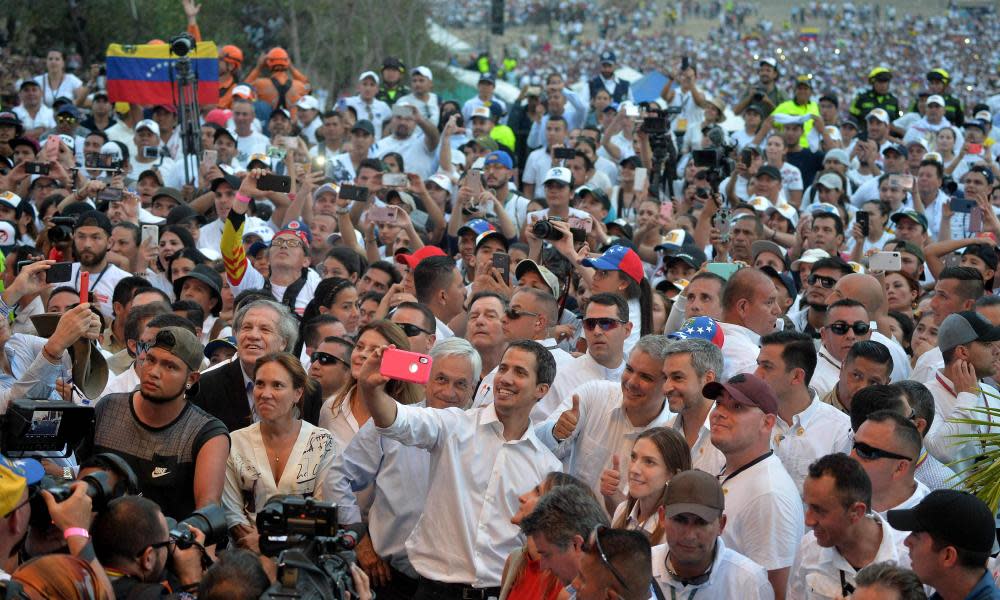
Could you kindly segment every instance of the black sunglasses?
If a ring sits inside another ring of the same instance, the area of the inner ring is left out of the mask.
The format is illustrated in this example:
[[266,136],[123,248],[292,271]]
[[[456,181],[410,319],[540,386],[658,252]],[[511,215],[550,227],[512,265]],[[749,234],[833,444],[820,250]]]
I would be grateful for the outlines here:
[[862,442],[855,441],[853,447],[856,454],[861,458],[867,460],[876,460],[882,458],[886,458],[898,460],[914,461],[912,457],[902,455],[886,451],[869,445]]
[[826,289],[832,289],[838,281],[833,278],[822,276],[814,274],[810,274],[807,281],[810,285],[815,285],[818,281],[822,287]]
[[837,335],[845,335],[850,329],[857,335],[865,335],[870,329],[870,323],[863,321],[857,321],[851,324],[842,321],[838,321],[827,326]]
[[328,353],[320,351],[314,351],[310,356],[312,362],[327,366],[332,365],[338,362],[349,368],[350,364],[344,359]]
[[416,325],[408,323],[396,323],[403,331],[407,337],[414,337],[420,335],[421,333],[429,335],[436,333],[432,331],[428,331]]
[[537,317],[540,314],[526,311],[520,311],[517,309],[511,307],[506,309],[505,316],[510,320],[516,320],[524,316],[533,316]]
[[618,319],[606,318],[583,318],[583,324],[586,330],[591,331],[595,330],[598,326],[603,331],[607,332],[620,326],[627,322]]
[[599,557],[603,565],[607,567],[615,578],[626,590],[630,589],[629,585],[619,571],[611,564],[601,546],[599,537],[601,532],[608,528],[602,525],[597,525],[591,532],[588,539],[588,544],[590,548],[596,548]]

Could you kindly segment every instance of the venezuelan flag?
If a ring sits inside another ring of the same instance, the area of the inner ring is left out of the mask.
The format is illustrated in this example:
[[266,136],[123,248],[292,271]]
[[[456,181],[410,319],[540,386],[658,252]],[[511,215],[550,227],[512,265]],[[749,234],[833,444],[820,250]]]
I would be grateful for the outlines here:
[[819,29],[814,27],[809,27],[807,28],[801,28],[799,34],[799,40],[803,42],[817,41],[818,37]]
[[[110,44],[106,54],[107,88],[111,101],[122,101],[145,105],[166,104],[177,105],[175,64],[178,58],[170,53],[170,46],[166,44],[140,45]],[[189,54],[191,66],[198,82],[198,101],[200,105],[217,103],[219,98],[218,75],[218,52],[214,42],[200,42],[194,51]]]

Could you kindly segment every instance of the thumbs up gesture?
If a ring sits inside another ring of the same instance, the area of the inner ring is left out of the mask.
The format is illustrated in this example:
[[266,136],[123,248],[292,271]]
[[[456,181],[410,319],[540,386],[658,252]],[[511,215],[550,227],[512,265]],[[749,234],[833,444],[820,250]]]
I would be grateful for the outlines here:
[[619,455],[615,454],[612,457],[612,467],[603,471],[600,478],[600,486],[601,494],[606,497],[612,497],[617,495],[620,484],[620,460]]
[[572,408],[562,413],[553,429],[553,435],[557,441],[561,442],[567,439],[573,432],[578,424],[580,413],[579,405],[580,401],[579,396],[574,394],[572,400]]

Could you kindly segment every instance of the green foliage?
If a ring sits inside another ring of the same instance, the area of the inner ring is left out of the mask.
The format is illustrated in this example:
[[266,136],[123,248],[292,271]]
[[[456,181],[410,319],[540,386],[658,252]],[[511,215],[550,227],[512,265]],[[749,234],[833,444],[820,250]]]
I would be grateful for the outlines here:
[[[1000,505],[1000,429],[997,425],[1000,421],[1000,408],[988,406],[986,407],[973,407],[968,410],[982,415],[982,418],[962,418],[950,419],[951,422],[986,428],[986,433],[963,434],[954,436],[956,443],[967,444],[975,444],[981,448],[983,453],[972,463],[957,474],[962,480],[960,487],[974,494],[986,503],[995,513]],[[993,399],[1000,401],[1000,397],[981,389],[981,392]]]

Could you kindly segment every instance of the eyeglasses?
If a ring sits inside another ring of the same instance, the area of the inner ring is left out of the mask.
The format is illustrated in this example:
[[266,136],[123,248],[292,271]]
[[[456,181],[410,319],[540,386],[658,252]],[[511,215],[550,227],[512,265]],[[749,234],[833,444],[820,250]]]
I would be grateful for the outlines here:
[[865,460],[876,460],[882,458],[886,458],[898,460],[914,461],[912,457],[902,455],[886,451],[869,445],[862,442],[855,441],[853,447],[856,454],[861,458]]
[[314,351],[310,356],[312,362],[327,366],[335,364],[338,362],[349,368],[350,364],[344,359],[328,353],[320,351]]
[[845,335],[850,329],[857,335],[863,335],[869,332],[870,328],[870,323],[863,321],[857,321],[851,324],[841,321],[837,321],[828,326],[833,333],[837,335]]
[[150,544],[148,547],[155,549],[165,547],[168,549],[168,553],[172,552],[170,546],[175,544],[176,540],[172,539],[168,539],[168,540],[161,542]]
[[606,318],[583,318],[583,324],[586,330],[593,331],[598,327],[603,331],[607,332],[620,326],[627,322],[618,319]]
[[273,239],[271,243],[271,247],[280,248],[278,249],[295,248],[302,247],[303,245],[302,241],[297,239],[289,239],[280,238],[276,239]]
[[416,325],[408,323],[396,323],[403,331],[407,337],[414,337],[422,334],[432,335],[434,332],[426,330]]
[[525,311],[521,311],[512,307],[506,309],[505,316],[510,320],[516,320],[526,315],[535,317],[539,316],[539,313]]
[[588,544],[590,548],[596,548],[597,552],[602,564],[608,568],[616,579],[626,590],[630,589],[628,584],[625,579],[621,574],[609,561],[601,546],[599,537],[601,532],[607,529],[604,525],[597,525],[591,532],[588,539]]
[[812,274],[807,279],[808,284],[812,285],[816,285],[818,281],[822,287],[826,289],[832,289],[838,281],[833,278]]

